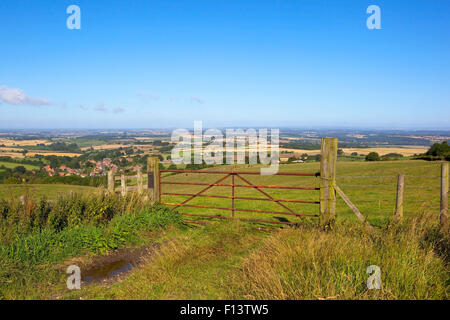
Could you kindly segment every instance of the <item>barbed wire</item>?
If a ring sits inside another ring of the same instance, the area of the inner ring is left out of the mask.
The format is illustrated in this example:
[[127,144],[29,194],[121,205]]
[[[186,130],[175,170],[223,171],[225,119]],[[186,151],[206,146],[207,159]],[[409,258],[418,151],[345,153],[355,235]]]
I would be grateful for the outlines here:
[[[358,179],[363,178],[370,178],[374,179],[379,178],[377,179],[388,178],[396,178],[399,176],[397,175],[383,175],[381,176],[336,176],[336,179],[347,179],[354,178]],[[441,178],[441,176],[437,175],[404,175],[405,177],[412,178],[428,178],[432,179]]]
[[[392,188],[396,189],[394,188],[398,187],[394,184],[390,185],[382,184],[338,184],[339,186],[344,187],[362,187],[375,188],[373,187],[380,188],[388,188],[392,189]],[[438,186],[431,186],[409,185],[405,185],[405,188],[414,188],[433,189],[440,189],[440,187]]]
[[[353,202],[370,202],[387,201],[394,201],[398,199],[392,198],[388,198],[386,199],[352,199]],[[427,202],[427,203],[431,202],[436,203],[440,203],[440,201],[438,200],[409,200],[405,199],[404,203],[413,202]],[[339,198],[338,199],[338,200],[343,201],[345,201]]]
[[394,176],[387,175],[385,176],[336,176],[336,179],[341,178],[377,178],[390,177],[394,178],[398,176],[392,175]]
[[416,177],[425,178],[440,178],[440,176],[436,175],[405,175],[405,177],[414,177],[418,178]]
[[440,187],[438,186],[417,186],[405,185],[406,190],[408,188],[416,188],[431,189],[440,189]]

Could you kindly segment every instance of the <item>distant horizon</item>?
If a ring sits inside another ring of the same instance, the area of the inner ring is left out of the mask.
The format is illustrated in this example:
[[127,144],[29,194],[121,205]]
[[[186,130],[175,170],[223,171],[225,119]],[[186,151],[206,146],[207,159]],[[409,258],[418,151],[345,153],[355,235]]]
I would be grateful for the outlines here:
[[[375,131],[386,132],[446,132],[450,133],[450,128],[386,128],[374,127],[370,128],[368,127],[364,128],[350,127],[331,127],[326,126],[320,127],[321,126],[311,127],[300,127],[287,126],[283,127],[253,126],[227,126],[219,127],[221,126],[213,127],[206,126],[202,129],[218,128],[216,129],[253,128],[258,129],[262,128],[273,129],[287,130],[310,131],[357,131],[359,132],[364,131],[377,132]],[[136,128],[93,128],[8,128],[0,128],[0,133],[4,133],[17,131],[21,131],[25,132],[30,131],[144,131],[149,130],[156,131],[160,130],[169,131],[181,128],[190,130],[193,126],[187,126],[183,127],[158,127]]]

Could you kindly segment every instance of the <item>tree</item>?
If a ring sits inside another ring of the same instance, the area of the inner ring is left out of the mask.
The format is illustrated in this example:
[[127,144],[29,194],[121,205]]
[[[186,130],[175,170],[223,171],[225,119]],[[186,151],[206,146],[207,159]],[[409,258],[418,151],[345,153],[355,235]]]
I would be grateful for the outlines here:
[[26,168],[23,166],[18,166],[14,168],[14,172],[16,172],[20,174],[24,174],[26,172]]
[[427,150],[426,155],[434,156],[437,157],[441,157],[445,156],[450,153],[450,145],[448,145],[447,141],[443,141],[440,145],[440,143],[436,143],[432,145],[428,151]]
[[396,153],[390,153],[386,154],[380,157],[383,158],[402,158],[403,156],[402,154]]
[[337,155],[340,156],[344,155],[344,151],[342,149],[338,149],[337,151]]
[[358,156],[358,153],[357,152],[353,152],[352,151],[351,156]]
[[368,161],[379,161],[380,159],[380,157],[378,153],[374,152],[370,152],[366,157],[365,160]]

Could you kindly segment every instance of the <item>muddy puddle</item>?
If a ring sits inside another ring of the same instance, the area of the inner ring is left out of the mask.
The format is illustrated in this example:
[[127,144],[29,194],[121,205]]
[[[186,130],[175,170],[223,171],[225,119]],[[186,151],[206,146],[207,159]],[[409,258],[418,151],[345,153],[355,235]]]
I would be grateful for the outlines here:
[[104,282],[117,281],[120,277],[133,269],[148,260],[161,245],[153,244],[137,249],[123,249],[106,256],[98,256],[90,263],[81,268],[81,278],[84,283]]
[[81,280],[87,283],[92,282],[99,282],[107,278],[116,276],[121,274],[130,270],[135,266],[125,260],[121,260],[119,261],[115,261],[103,266],[93,268],[84,273]]

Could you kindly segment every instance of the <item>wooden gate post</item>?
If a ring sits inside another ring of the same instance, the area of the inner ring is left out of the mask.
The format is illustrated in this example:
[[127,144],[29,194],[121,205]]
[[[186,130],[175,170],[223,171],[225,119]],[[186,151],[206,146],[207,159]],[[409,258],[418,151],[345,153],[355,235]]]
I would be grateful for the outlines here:
[[114,185],[115,183],[114,178],[114,174],[113,170],[109,170],[111,171],[108,171],[107,182],[107,186],[108,192],[113,193],[114,193]]
[[322,138],[321,143],[320,179],[320,222],[322,226],[327,227],[334,222],[336,214],[336,193],[335,189],[336,183],[336,164],[337,156],[338,138]]
[[449,181],[449,167],[448,162],[444,162],[441,166],[441,190],[440,213],[440,221],[441,227],[445,230],[449,231],[448,216],[448,203]]
[[148,158],[148,187],[149,199],[152,204],[156,203],[159,199],[159,185],[160,181],[159,180],[159,158],[157,157],[150,157],[152,158]]
[[396,209],[394,217],[397,221],[401,220],[403,216],[404,188],[404,177],[403,173],[398,175],[397,186],[396,205]]
[[142,173],[142,169],[140,168],[138,168],[137,173],[137,188],[138,194],[142,194],[143,192],[143,184]]
[[121,174],[121,195],[124,196],[125,196],[127,191],[126,187],[126,183],[125,176],[124,174]]

